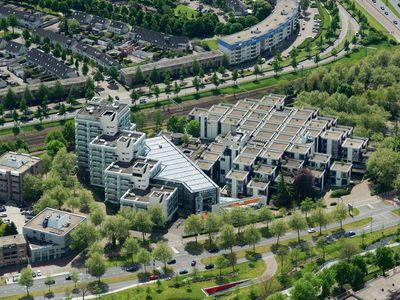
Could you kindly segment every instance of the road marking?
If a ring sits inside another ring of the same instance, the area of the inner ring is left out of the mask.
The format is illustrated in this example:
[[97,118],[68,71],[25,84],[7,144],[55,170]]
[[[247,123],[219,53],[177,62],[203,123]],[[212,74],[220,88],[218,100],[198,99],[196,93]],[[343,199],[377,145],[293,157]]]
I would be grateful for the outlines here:
[[180,253],[175,247],[171,247],[171,248],[175,254],[179,254]]

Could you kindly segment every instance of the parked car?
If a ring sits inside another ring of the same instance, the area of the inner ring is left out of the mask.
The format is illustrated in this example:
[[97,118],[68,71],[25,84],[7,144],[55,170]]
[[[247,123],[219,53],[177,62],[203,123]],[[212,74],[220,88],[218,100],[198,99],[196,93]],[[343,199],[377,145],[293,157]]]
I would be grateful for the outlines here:
[[0,213],[0,217],[5,218],[3,217],[7,217],[7,214],[3,212],[4,213]]
[[135,266],[130,266],[125,269],[127,272],[134,272],[138,270],[139,269]]
[[32,273],[32,277],[35,278],[36,277],[36,273],[33,271]]
[[152,274],[149,276],[150,280],[154,280],[158,279],[158,276],[156,274]]
[[353,231],[348,231],[350,232],[345,232],[344,235],[346,237],[350,237],[355,235],[357,234]]
[[383,13],[386,15],[388,15],[388,12],[386,11]]
[[179,269],[179,274],[182,275],[189,273],[188,272],[188,270],[186,269],[181,269],[180,271]]
[[67,273],[69,274],[66,274],[65,279],[66,280],[72,280],[72,276],[71,273]]
[[214,264],[207,264],[206,266],[205,264],[205,269],[210,270],[208,269],[213,269],[214,268]]
[[385,10],[385,9],[382,5],[380,8],[381,10]]
[[168,265],[175,264],[176,263],[176,259],[173,259],[167,262]]
[[5,206],[1,205],[0,208],[0,212],[5,212],[6,210]]
[[41,275],[42,275],[40,270],[37,270],[36,273],[39,278]]
[[193,268],[196,264],[196,261],[194,260],[191,261],[191,265]]
[[399,23],[395,20],[393,20],[393,23],[396,25]]
[[316,229],[314,228],[309,228],[308,231],[308,233],[315,233],[316,231]]

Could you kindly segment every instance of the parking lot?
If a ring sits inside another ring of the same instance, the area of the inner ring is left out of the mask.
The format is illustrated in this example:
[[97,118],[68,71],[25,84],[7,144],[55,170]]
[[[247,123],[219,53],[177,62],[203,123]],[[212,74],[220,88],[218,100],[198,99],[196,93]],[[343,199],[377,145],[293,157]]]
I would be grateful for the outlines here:
[[6,217],[2,217],[3,220],[7,220],[7,219],[15,223],[17,230],[19,234],[22,234],[22,229],[25,223],[25,216],[21,214],[20,209],[17,207],[6,205],[6,211],[4,212],[7,216]]

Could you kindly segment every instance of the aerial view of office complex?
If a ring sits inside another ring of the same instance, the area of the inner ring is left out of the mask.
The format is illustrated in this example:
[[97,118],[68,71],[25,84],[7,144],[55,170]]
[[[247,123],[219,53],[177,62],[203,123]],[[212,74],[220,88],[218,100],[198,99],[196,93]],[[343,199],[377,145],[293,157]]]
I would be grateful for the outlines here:
[[146,0],[0,0],[0,300],[33,299],[83,299],[123,300],[130,299],[325,300],[391,300],[400,299],[400,3],[396,0]]

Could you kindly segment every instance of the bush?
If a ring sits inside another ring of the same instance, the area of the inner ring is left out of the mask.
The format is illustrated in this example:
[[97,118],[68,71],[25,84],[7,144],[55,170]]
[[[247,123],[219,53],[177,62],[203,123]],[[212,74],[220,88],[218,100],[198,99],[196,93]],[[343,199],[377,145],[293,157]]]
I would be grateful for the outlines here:
[[318,258],[316,261],[317,265],[321,266],[322,265],[326,262],[325,261],[323,258]]
[[332,198],[339,198],[343,196],[351,194],[350,193],[350,191],[346,189],[337,189],[333,191],[332,192],[330,196]]

